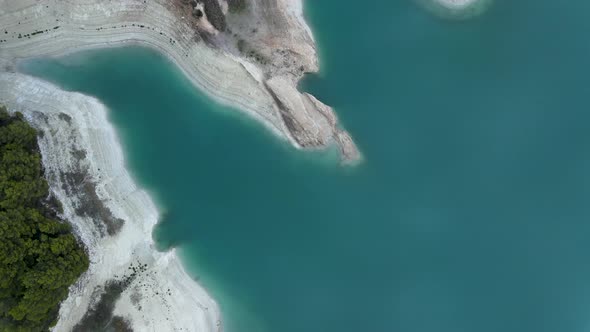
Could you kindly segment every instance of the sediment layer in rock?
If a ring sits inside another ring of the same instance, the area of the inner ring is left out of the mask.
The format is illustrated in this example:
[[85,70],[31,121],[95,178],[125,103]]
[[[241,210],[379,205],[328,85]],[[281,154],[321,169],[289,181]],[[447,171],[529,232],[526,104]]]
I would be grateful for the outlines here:
[[[0,60],[1,70],[13,71],[19,59],[34,57],[58,55],[84,49],[132,44],[140,44],[157,49],[181,68],[194,84],[220,102],[246,112],[262,122],[275,133],[302,148],[323,148],[332,143],[340,145],[345,163],[357,161],[360,155],[353,142],[343,147],[337,138],[343,133],[337,123],[332,125],[321,117],[327,112],[333,113],[332,109],[322,104],[322,112],[310,103],[304,110],[301,102],[287,110],[279,108],[275,97],[292,100],[308,98],[295,89],[304,72],[318,71],[316,48],[309,28],[302,19],[302,0],[150,0],[124,0],[120,1],[98,0],[0,0]],[[268,91],[268,83],[277,81],[290,88]],[[297,118],[299,126],[295,132],[285,121]]]

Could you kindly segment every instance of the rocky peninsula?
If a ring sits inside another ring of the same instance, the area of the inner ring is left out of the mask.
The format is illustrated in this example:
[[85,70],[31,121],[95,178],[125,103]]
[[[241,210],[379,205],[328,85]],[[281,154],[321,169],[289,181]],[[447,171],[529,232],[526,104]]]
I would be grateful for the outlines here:
[[287,139],[298,148],[323,148],[334,143],[341,149],[343,163],[353,163],[359,160],[360,154],[349,135],[340,128],[333,110],[308,94],[299,92],[296,86],[304,73],[318,71],[318,60],[315,44],[310,30],[303,19],[301,0],[159,0],[152,1],[134,0],[115,1],[101,0],[77,0],[73,1],[51,0],[41,2],[33,0],[1,0],[0,5],[0,21],[4,31],[0,31],[0,58],[4,71],[13,71],[18,61],[26,58],[61,55],[84,49],[139,44],[159,50],[178,66],[196,86],[220,102],[246,112],[259,120],[279,136]]
[[349,134],[341,128],[333,110],[309,94],[298,92],[296,85],[305,73],[318,71],[317,54],[312,34],[303,19],[301,0],[54,0],[0,0],[0,102],[11,112],[21,112],[32,125],[40,131],[39,144],[50,192],[63,204],[62,218],[71,223],[76,234],[86,247],[90,258],[89,269],[70,290],[69,297],[62,304],[55,331],[74,331],[95,330],[102,321],[136,331],[222,331],[221,313],[216,303],[183,269],[174,250],[164,253],[156,251],[151,233],[158,220],[158,211],[148,194],[134,183],[124,164],[124,157],[114,129],[107,120],[107,109],[98,100],[81,94],[64,91],[49,83],[18,73],[18,61],[37,57],[58,56],[82,50],[137,44],[156,49],[173,61],[196,86],[218,101],[250,115],[298,148],[321,149],[334,144],[340,149],[343,163],[355,163],[362,157]]

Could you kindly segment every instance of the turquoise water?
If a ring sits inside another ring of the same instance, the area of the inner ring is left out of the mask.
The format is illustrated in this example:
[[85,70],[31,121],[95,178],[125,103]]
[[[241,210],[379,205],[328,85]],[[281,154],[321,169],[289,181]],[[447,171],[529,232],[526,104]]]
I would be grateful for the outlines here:
[[180,246],[185,263],[221,303],[227,332],[581,332],[590,330],[590,114],[588,110],[590,91],[589,1],[571,0],[565,4],[551,0],[496,1],[483,16],[460,22],[437,18],[410,0],[378,1],[374,5],[346,6],[339,0],[307,1],[307,14],[321,49],[322,73],[307,78],[301,86],[335,107],[347,129],[353,134],[366,161],[355,169],[339,168],[331,155],[299,153],[277,140],[257,123],[212,102],[192,87],[173,66],[151,51],[138,48],[113,49],[30,63],[24,69],[70,89],[97,96],[112,110],[110,117],[123,141],[129,165],[139,182],[151,191],[166,216],[154,235],[162,246]]

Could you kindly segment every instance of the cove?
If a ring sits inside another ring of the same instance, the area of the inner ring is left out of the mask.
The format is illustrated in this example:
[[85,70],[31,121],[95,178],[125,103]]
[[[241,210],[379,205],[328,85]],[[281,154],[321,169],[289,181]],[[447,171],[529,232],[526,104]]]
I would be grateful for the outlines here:
[[460,332],[585,331],[590,323],[590,139],[588,101],[590,94],[590,45],[587,41],[589,3],[573,0],[566,5],[547,0],[494,3],[485,14],[463,23],[434,17],[410,0],[380,1],[374,6],[364,6],[360,16],[356,5],[344,6],[340,0],[308,1],[307,14],[321,51],[322,73],[307,78],[300,86],[334,107],[366,158],[364,163],[354,168],[339,168],[332,153],[300,153],[273,137],[265,128],[240,114],[214,103],[193,88],[180,72],[154,51],[135,47],[86,52],[58,59],[41,59],[26,63],[21,69],[68,89],[95,96],[107,105],[127,156],[127,164],[139,182],[151,192],[163,213],[163,221],[154,235],[163,248],[177,245],[188,268],[220,303],[227,332],[366,332]]

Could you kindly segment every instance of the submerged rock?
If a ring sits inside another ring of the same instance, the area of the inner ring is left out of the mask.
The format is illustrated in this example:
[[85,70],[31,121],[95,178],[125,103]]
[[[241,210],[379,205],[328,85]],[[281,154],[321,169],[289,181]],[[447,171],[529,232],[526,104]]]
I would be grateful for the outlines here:
[[468,19],[483,14],[489,7],[492,4],[493,0],[417,0],[418,3],[436,15],[446,19],[452,19],[459,20]]
[[[326,140],[321,137],[336,137],[340,129],[336,126],[322,126],[323,133],[310,128],[293,131],[286,119],[303,116],[310,117],[300,124],[313,123],[318,111],[301,109],[299,104],[288,110],[281,109],[273,96],[266,88],[268,82],[279,78],[293,87],[274,91],[274,95],[288,99],[305,98],[295,87],[305,73],[318,71],[317,52],[311,31],[303,19],[303,6],[300,0],[129,0],[121,1],[93,0],[55,1],[49,5],[33,0],[6,0],[3,5],[0,21],[5,30],[0,57],[0,64],[7,68],[17,59],[32,57],[64,54],[83,49],[130,44],[141,44],[157,49],[177,64],[194,84],[222,103],[231,105],[254,116],[274,132],[287,139],[297,147],[317,149],[340,143],[337,139]],[[290,95],[280,96],[283,92]],[[306,140],[309,144],[301,145]]]

